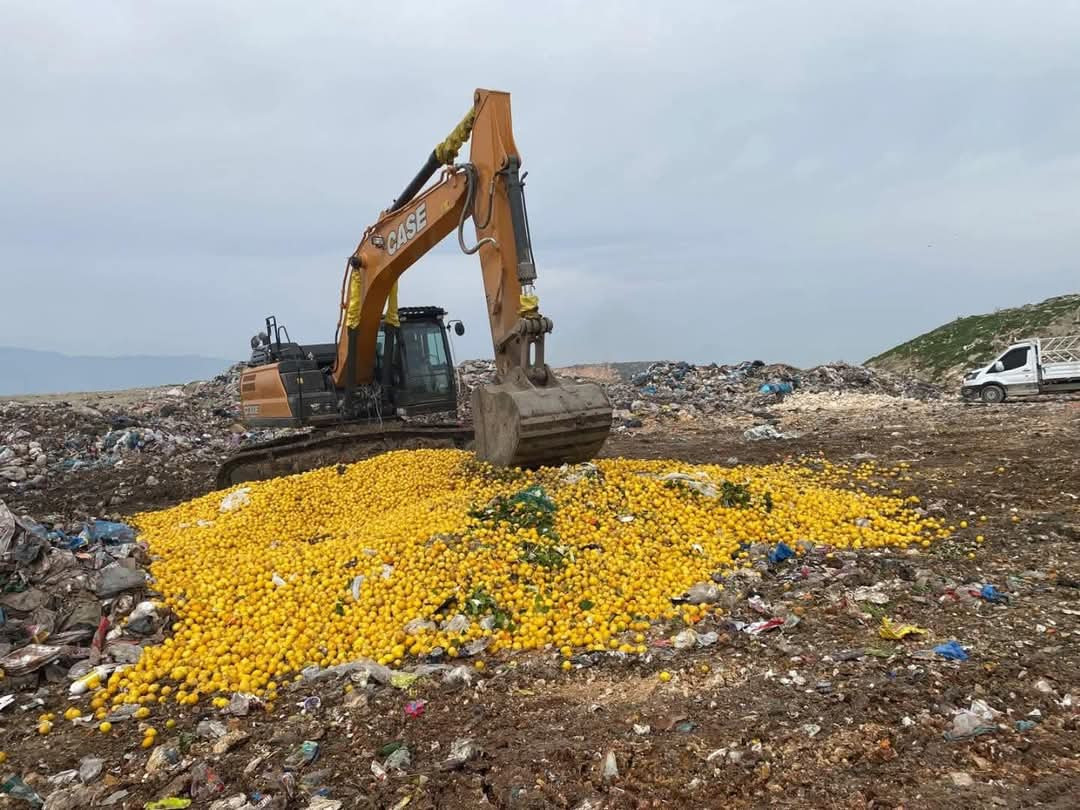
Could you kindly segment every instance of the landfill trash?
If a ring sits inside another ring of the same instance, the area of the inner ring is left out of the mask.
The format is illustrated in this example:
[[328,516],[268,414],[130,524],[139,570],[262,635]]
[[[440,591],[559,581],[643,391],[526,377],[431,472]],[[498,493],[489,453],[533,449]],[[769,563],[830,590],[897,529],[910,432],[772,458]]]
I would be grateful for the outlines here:
[[151,753],[146,763],[145,770],[148,775],[153,775],[172,768],[180,763],[182,756],[177,743],[169,742],[157,746]]
[[284,766],[286,770],[297,770],[312,762],[317,758],[320,748],[318,741],[306,740],[285,759]]
[[635,734],[639,736],[643,736],[648,735],[651,731],[651,727],[647,724],[634,724],[632,728]]
[[247,732],[240,729],[234,729],[229,731],[223,736],[214,742],[211,749],[213,753],[220,755],[226,753],[247,740],[250,736]]
[[370,765],[370,769],[377,781],[382,782],[387,780],[388,776],[387,772],[377,761],[373,760]]
[[783,541],[780,541],[768,554],[769,563],[777,564],[795,556],[795,551]]
[[443,675],[443,682],[449,685],[470,685],[472,681],[472,670],[463,665],[458,665],[446,671]]
[[73,696],[79,696],[94,688],[94,683],[101,684],[114,671],[123,669],[123,665],[117,664],[101,664],[91,669],[84,675],[73,681],[69,688],[69,694]]
[[696,639],[697,635],[695,631],[689,628],[682,631],[673,638],[673,645],[676,649],[683,650],[696,646]]
[[227,726],[223,723],[217,720],[201,720],[196,727],[196,734],[200,737],[207,739],[218,739],[224,737],[228,732]]
[[215,771],[205,762],[195,762],[191,769],[191,779],[190,796],[197,801],[206,801],[224,792],[226,787]]
[[221,501],[219,509],[222,513],[232,512],[250,503],[250,497],[251,489],[248,487],[243,487],[227,494]]
[[1023,733],[1031,730],[1037,725],[1037,721],[1033,720],[1023,719],[1016,721],[1015,726],[1014,726],[1017,731]]
[[89,783],[95,781],[101,774],[104,768],[104,760],[100,758],[91,756],[84,756],[80,761],[78,771],[78,777],[84,783]]
[[[420,676],[412,673],[404,672],[394,672],[390,678],[390,685],[396,688],[404,690],[409,688],[418,680]],[[489,642],[489,639],[478,639],[474,641],[482,641]],[[468,654],[477,654],[474,652]],[[467,648],[465,651],[468,652]]]
[[343,801],[320,796],[317,796],[312,798],[307,806],[306,810],[340,810],[343,806]]
[[669,472],[659,476],[659,480],[670,485],[675,485],[686,488],[708,498],[716,498],[719,494],[717,487],[703,474],[692,475],[679,472]]
[[418,718],[423,715],[427,701],[423,700],[410,700],[405,703],[404,707],[404,711],[407,716],[413,718]]
[[601,775],[604,781],[611,781],[618,778],[619,774],[616,756],[613,750],[609,750],[604,758],[601,771]]
[[[81,810],[93,804],[96,791],[82,785],[58,789],[49,794],[45,801],[44,810]],[[115,794],[112,794],[96,806],[107,806]],[[127,795],[126,790],[120,799]],[[113,803],[119,800],[114,799]]]
[[995,604],[1008,602],[1008,597],[997,590],[993,584],[987,583],[983,585],[979,595],[982,599]]
[[257,707],[263,705],[258,697],[252,694],[235,692],[231,697],[226,711],[235,716],[246,716],[250,711],[253,706]]
[[47,673],[55,680],[59,666],[75,680],[71,694],[81,694],[116,668],[121,660],[139,655],[139,646],[147,641],[123,626],[104,636],[109,623],[107,613],[130,612],[135,604],[132,592],[143,588],[147,576],[140,566],[148,562],[143,547],[134,544],[135,530],[126,524],[108,521],[92,521],[81,525],[78,533],[41,524],[27,516],[15,516],[0,500],[0,544],[7,550],[0,554],[0,624],[5,630],[0,646],[0,668],[10,680],[12,691],[34,691]]
[[890,600],[889,596],[880,590],[880,583],[874,586],[862,586],[855,589],[852,593],[852,599],[856,602],[869,602],[873,604],[882,605],[887,604]]
[[974,781],[970,774],[963,772],[950,772],[950,778],[953,784],[957,787],[971,787],[974,783]]
[[949,660],[964,661],[968,659],[969,655],[965,649],[955,640],[951,640],[933,648],[934,653],[941,657]]
[[782,617],[773,617],[771,619],[760,621],[745,625],[741,628],[743,632],[753,635],[759,635],[762,633],[783,627],[788,621]]
[[683,650],[695,647],[707,647],[716,643],[719,637],[716,632],[699,633],[691,628],[687,628],[675,636],[672,640],[672,645],[679,650]]
[[750,441],[773,440],[783,440],[799,438],[799,434],[792,432],[783,432],[771,424],[766,423],[748,429],[743,432],[743,439]]
[[44,801],[39,794],[23,781],[21,777],[13,775],[0,785],[0,794],[6,795],[14,799],[19,799],[26,802],[35,807],[43,807]]
[[759,393],[768,394],[789,394],[793,392],[794,388],[793,384],[789,382],[774,382],[762,384],[759,389]]
[[210,810],[248,810],[251,806],[245,794],[241,793],[228,798],[217,800],[210,805]]
[[159,800],[148,802],[144,805],[144,810],[183,810],[191,806],[192,802],[191,799],[175,797],[168,797]]
[[403,745],[399,747],[389,754],[384,762],[384,767],[389,770],[403,771],[411,764],[411,753],[408,747]]
[[881,621],[881,625],[879,629],[880,638],[894,640],[901,640],[910,635],[925,635],[928,631],[913,624],[894,624],[892,620],[888,617],[883,617]]
[[444,769],[451,769],[460,768],[469,761],[479,756],[481,752],[479,745],[472,738],[458,738],[452,742],[449,754],[444,764]]
[[983,700],[978,699],[973,701],[968,709],[960,709],[955,712],[951,726],[945,733],[945,738],[950,741],[954,741],[996,732],[998,728],[995,720],[1002,713],[991,707]]
[[674,597],[670,600],[675,604],[689,604],[693,605],[712,604],[720,600],[720,591],[714,583],[710,582],[699,582],[694,584],[683,594],[677,597]]

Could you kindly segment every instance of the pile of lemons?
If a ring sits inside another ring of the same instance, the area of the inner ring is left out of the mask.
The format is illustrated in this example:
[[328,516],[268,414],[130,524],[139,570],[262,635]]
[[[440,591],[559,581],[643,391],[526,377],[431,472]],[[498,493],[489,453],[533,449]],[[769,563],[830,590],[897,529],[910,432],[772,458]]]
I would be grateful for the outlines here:
[[211,494],[166,510],[138,515],[135,521],[152,554],[155,586],[178,619],[162,644],[145,648],[137,665],[111,676],[94,698],[94,709],[117,703],[194,702],[238,690],[273,699],[281,683],[309,665],[330,666],[365,656],[395,667],[411,657],[440,653],[450,659],[516,650],[559,649],[566,655],[583,648],[643,653],[651,620],[673,618],[694,624],[716,607],[672,601],[694,585],[741,564],[751,543],[806,545],[800,541],[846,548],[918,545],[949,534],[946,526],[915,511],[916,498],[901,498],[882,479],[904,475],[866,465],[849,471],[823,462],[756,467],[694,466],[678,462],[607,459],[578,467],[529,471],[494,469],[455,449],[390,452],[347,467],[333,467]]

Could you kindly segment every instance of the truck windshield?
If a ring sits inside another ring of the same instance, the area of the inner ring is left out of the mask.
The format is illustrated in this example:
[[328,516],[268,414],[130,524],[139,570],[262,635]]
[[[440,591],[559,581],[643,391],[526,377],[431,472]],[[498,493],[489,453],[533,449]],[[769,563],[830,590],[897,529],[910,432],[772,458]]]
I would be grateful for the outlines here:
[[1012,349],[1005,353],[997,362],[1001,362],[1003,366],[1003,371],[1015,370],[1023,367],[1027,364],[1030,347],[1025,346]]

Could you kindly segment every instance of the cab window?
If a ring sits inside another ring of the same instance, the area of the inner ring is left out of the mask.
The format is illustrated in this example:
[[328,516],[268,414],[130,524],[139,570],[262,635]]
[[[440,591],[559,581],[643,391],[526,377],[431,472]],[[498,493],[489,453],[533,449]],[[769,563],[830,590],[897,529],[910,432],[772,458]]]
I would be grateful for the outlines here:
[[406,387],[413,391],[434,394],[444,394],[450,390],[451,380],[451,370],[446,356],[443,330],[437,323],[403,323],[402,332],[402,339],[407,382]]
[[1003,371],[1009,371],[1023,368],[1027,364],[1030,347],[1025,346],[1012,349],[1004,354],[1000,359],[1003,366]]

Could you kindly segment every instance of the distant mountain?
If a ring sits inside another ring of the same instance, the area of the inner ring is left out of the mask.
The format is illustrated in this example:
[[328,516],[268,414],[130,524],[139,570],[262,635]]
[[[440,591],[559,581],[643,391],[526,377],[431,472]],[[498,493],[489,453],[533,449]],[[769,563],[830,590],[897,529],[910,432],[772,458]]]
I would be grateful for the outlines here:
[[182,383],[210,378],[224,371],[231,364],[228,360],[191,355],[165,356],[137,355],[116,357],[74,356],[53,352],[0,346],[0,396],[10,395],[99,391]]
[[1018,340],[1026,338],[1080,334],[1080,293],[1051,298],[1039,303],[998,310],[992,313],[962,317],[869,359],[866,365],[899,373],[912,375],[939,382],[955,376],[976,364],[990,360],[995,352]]

